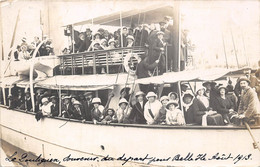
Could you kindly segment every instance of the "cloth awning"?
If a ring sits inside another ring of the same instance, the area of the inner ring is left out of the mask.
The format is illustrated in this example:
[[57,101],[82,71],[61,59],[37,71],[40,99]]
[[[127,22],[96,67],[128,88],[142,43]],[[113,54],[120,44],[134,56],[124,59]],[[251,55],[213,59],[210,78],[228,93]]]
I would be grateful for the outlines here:
[[[173,3],[164,3],[160,5],[154,5],[140,9],[135,9],[127,11],[122,11],[121,13],[123,26],[131,26],[131,23],[137,23],[141,24],[146,23],[146,24],[155,23],[162,21],[165,16],[169,16],[173,17]],[[86,20],[80,22],[74,23],[71,25],[77,26],[89,24],[92,24],[92,20],[94,24],[107,25],[114,26],[120,26],[120,12],[116,12],[111,14],[98,17],[92,19]],[[141,20],[139,15],[142,15]]]
[[[118,85],[125,84],[127,79],[127,74],[122,74],[116,75],[118,74],[100,74],[98,75],[69,75],[63,76],[65,75],[54,76],[46,79],[42,81],[38,81],[35,85],[35,87],[39,87],[49,89],[57,89],[62,88],[60,89],[75,90],[94,90],[109,89],[113,89],[113,85]],[[130,78],[133,76],[129,76],[128,83],[128,84],[132,84],[133,82],[134,81]]]
[[20,77],[16,76],[8,76],[10,77],[5,77],[3,78],[1,83],[1,87],[9,87],[13,85],[22,80]]
[[227,69],[219,68],[215,68],[213,69],[193,70],[189,71],[175,72],[164,73],[163,75],[152,77],[145,78],[139,79],[136,80],[136,83],[145,84],[163,84],[172,83],[180,81],[210,81],[217,80],[223,77],[227,77],[232,76],[232,74],[238,75],[239,74],[243,74],[243,70],[247,69],[249,68],[239,69]]

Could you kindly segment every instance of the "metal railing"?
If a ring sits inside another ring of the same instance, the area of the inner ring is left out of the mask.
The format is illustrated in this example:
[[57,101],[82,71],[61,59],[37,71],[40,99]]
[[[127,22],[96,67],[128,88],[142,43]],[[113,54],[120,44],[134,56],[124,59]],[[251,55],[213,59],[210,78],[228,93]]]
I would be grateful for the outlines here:
[[[97,68],[103,68],[105,69],[107,74],[111,73],[110,72],[110,66],[118,66],[123,64],[124,62],[124,58],[129,54],[133,55],[132,56],[136,55],[140,56],[146,54],[147,50],[147,48],[143,47],[125,47],[123,48],[119,48],[107,50],[94,51],[78,53],[64,55],[60,55],[57,57],[59,57],[61,61],[60,68],[61,75],[65,75],[66,73],[66,69],[67,69],[71,70],[70,74],[75,75],[77,70],[81,69],[81,73],[79,73],[83,75],[86,74],[86,68],[91,69],[92,69],[92,74],[97,74]],[[132,59],[133,63],[137,63],[137,59]]]

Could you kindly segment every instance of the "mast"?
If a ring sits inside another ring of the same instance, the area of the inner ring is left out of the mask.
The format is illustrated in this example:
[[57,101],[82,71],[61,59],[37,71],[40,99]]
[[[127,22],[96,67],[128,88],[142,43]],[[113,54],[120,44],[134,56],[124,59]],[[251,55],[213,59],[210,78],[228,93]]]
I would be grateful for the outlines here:
[[173,19],[174,23],[173,24],[174,28],[173,35],[173,44],[171,51],[172,49],[172,55],[168,55],[168,56],[172,56],[172,64],[171,64],[173,71],[177,72],[180,71],[180,46],[181,36],[180,17],[180,11],[179,6],[180,8],[180,3],[181,2],[178,1],[174,2],[173,11]]
[[224,52],[226,63],[226,68],[228,69],[229,68],[227,58],[225,44],[223,35],[222,33],[222,38],[223,44]]
[[239,64],[238,60],[237,53],[234,40],[232,30],[230,30],[233,44],[235,56],[236,58],[237,66],[239,69]]

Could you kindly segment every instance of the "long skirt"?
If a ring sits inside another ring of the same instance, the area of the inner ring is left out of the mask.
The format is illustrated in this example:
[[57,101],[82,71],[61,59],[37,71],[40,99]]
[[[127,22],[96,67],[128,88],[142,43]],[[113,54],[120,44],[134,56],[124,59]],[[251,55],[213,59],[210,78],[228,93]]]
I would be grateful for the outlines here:
[[207,118],[207,125],[225,125],[223,119],[223,118],[221,114],[216,114],[212,115],[208,115]]

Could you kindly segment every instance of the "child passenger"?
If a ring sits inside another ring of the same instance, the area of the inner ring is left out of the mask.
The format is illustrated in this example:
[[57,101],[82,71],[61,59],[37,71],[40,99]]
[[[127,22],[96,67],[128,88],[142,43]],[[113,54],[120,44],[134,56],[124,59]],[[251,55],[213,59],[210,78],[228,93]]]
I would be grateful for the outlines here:
[[117,119],[115,114],[115,110],[111,108],[108,108],[106,114],[105,118],[101,121],[102,123],[107,124],[113,123],[117,122]]
[[175,101],[169,101],[166,106],[167,111],[166,116],[166,123],[169,125],[185,125],[185,121],[182,113],[180,109],[176,108],[178,107],[178,103]]

